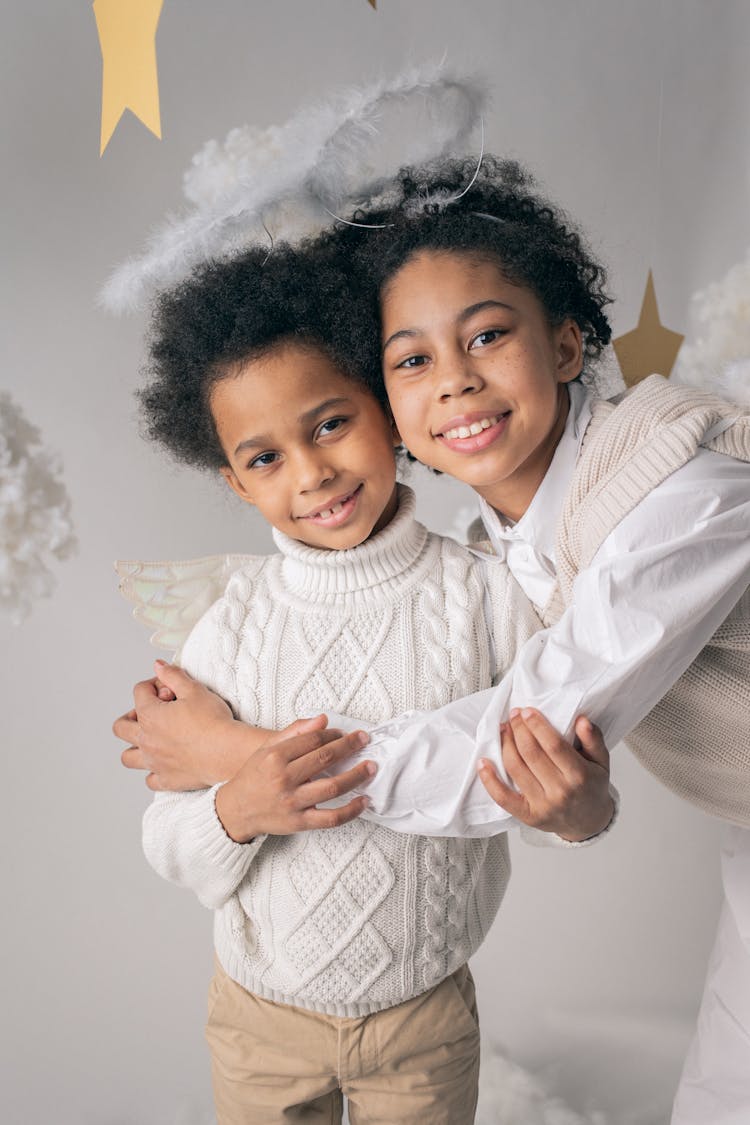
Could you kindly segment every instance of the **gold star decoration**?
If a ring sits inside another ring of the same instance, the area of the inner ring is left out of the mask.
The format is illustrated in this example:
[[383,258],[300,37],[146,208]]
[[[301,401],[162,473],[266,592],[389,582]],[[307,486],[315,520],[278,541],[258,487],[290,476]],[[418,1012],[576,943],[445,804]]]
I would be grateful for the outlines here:
[[125,110],[129,109],[156,137],[161,138],[160,111],[155,36],[164,0],[95,0],[93,5],[102,56],[102,103],[100,156],[105,149]]
[[651,374],[656,373],[669,377],[684,336],[663,326],[659,318],[652,271],[649,272],[637,328],[613,340],[613,346],[626,386],[633,386]]

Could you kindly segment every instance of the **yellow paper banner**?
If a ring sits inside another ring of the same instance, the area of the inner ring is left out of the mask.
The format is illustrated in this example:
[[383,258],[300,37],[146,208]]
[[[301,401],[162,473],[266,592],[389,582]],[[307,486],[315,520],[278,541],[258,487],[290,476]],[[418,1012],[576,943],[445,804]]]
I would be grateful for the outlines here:
[[157,137],[161,138],[160,111],[155,36],[164,0],[95,0],[93,5],[103,61],[100,156],[103,153],[123,113],[128,109]]
[[669,377],[684,337],[662,325],[659,317],[652,272],[649,272],[637,328],[613,340],[613,346],[625,383],[631,387],[654,372]]

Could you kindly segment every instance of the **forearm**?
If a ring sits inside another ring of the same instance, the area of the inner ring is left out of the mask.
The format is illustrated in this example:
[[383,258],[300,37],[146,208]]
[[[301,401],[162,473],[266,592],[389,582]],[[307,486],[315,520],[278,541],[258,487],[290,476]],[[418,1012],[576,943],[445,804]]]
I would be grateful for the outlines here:
[[[747,586],[750,555],[746,474],[725,459],[711,467],[718,479],[714,487],[699,484],[705,469],[692,464],[674,475],[667,498],[652,493],[612,534],[574,585],[574,601],[557,624],[531,638],[497,688],[451,704],[432,715],[416,715],[378,727],[372,733],[374,756],[380,765],[377,783],[386,798],[375,807],[381,813],[408,816],[410,800],[419,800],[420,817],[434,812],[463,834],[472,834],[477,821],[476,811],[461,808],[471,791],[465,782],[478,757],[488,757],[497,767],[499,729],[513,707],[535,707],[569,740],[577,717],[583,713],[600,727],[608,745],[613,746],[643,719],[700,652]],[[430,788],[419,783],[422,770]],[[400,791],[410,775],[411,787]]]
[[[488,837],[515,825],[513,817],[493,801],[478,778],[476,768],[479,755],[476,744],[477,723],[493,698],[493,688],[431,712],[410,712],[369,729],[370,743],[350,763],[366,757],[378,765],[377,773],[362,789],[372,804],[361,816],[396,831],[419,835],[438,836]],[[494,747],[483,749],[504,777],[497,738]],[[352,721],[331,713],[329,723],[335,726],[352,725]]]
[[241,769],[251,755],[267,742],[276,732],[249,725],[238,720],[229,720],[216,730],[214,745],[196,748],[196,761],[205,784],[211,786],[230,779]]
[[[575,642],[575,609],[556,628],[536,635],[525,645],[514,667],[496,687],[452,703],[433,713],[411,713],[374,728],[367,754],[378,764],[378,773],[366,791],[374,806],[365,815],[395,830],[430,835],[489,836],[510,826],[507,813],[492,800],[475,776],[480,757],[489,760],[503,780],[508,780],[501,761],[499,731],[513,706],[534,707],[570,741],[575,720],[582,713],[601,726],[606,742],[611,746],[640,720],[670,685],[659,679],[670,669],[675,680],[692,657],[675,650],[675,640],[657,622],[650,633],[642,616],[639,642],[626,661],[619,651],[601,654]],[[612,816],[611,802],[602,811],[602,822]],[[713,625],[704,621],[704,629],[710,637]],[[693,636],[693,644],[699,652],[702,640]],[[650,661],[645,653],[651,643]]]
[[[143,715],[138,711],[144,748],[153,762],[152,768],[167,789],[206,788],[234,777],[251,755],[264,744],[272,732],[251,726],[235,718],[240,709],[234,678],[223,664],[215,658],[219,635],[216,617],[219,612],[218,602],[193,629],[182,650],[179,667],[161,663],[159,677],[176,697],[170,702],[155,701],[150,704]],[[194,779],[193,787],[184,783],[186,778]]]

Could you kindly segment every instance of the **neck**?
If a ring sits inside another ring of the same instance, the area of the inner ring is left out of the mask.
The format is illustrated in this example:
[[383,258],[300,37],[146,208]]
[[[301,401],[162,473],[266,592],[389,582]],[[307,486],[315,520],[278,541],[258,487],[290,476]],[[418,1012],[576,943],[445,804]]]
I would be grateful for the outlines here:
[[394,588],[406,578],[422,555],[427,533],[425,528],[414,519],[415,501],[413,491],[400,484],[397,491],[397,510],[388,525],[357,547],[341,550],[329,550],[310,547],[274,529],[273,535],[276,545],[283,557],[282,570],[287,590],[309,600],[319,601],[382,587]]

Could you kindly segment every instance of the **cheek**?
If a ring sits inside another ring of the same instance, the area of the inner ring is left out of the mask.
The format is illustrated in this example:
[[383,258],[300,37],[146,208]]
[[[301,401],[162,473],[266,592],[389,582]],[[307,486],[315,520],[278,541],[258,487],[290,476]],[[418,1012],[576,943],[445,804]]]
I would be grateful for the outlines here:
[[554,409],[557,397],[557,384],[554,377],[544,374],[540,374],[536,366],[531,366],[525,370],[520,371],[515,378],[512,387],[512,392],[516,398],[518,407],[528,415],[544,415]]
[[396,426],[404,443],[408,444],[411,438],[419,436],[419,420],[421,413],[420,406],[416,396],[393,389],[393,391],[389,391],[389,398],[391,409]]

